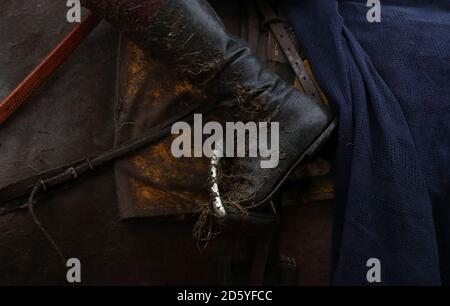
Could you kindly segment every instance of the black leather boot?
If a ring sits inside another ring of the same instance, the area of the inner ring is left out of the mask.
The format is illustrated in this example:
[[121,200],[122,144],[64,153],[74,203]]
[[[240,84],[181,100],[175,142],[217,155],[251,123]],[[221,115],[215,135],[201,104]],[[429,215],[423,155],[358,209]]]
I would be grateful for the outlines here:
[[227,34],[217,15],[205,0],[85,0],[82,4],[95,13],[103,17],[142,47],[146,48],[154,57],[166,62],[168,67],[177,71],[197,89],[208,101],[231,100],[236,102],[236,121],[264,121],[279,122],[279,162],[276,168],[261,168],[261,158],[225,158],[217,168],[217,158],[212,161],[213,180],[211,180],[215,214],[219,217],[224,217],[223,201],[246,207],[254,207],[268,201],[294,167],[308,155],[311,155],[330,133],[334,126],[332,118],[325,108],[310,99],[261,66],[252,54],[246,43]]

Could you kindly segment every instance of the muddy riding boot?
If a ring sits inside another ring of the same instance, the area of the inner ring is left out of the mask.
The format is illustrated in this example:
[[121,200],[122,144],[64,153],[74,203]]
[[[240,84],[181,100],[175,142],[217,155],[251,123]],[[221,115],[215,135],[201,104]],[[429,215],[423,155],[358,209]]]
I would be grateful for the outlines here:
[[[279,142],[279,150],[273,154],[277,160],[272,166],[262,167],[263,157],[223,158],[218,166],[218,159],[213,158],[211,184],[215,215],[219,217],[224,216],[227,202],[230,206],[254,207],[268,201],[286,178],[292,169],[307,156],[312,154],[330,133],[334,125],[333,119],[325,108],[304,95],[261,66],[254,56],[246,43],[227,34],[222,23],[206,0],[83,0],[83,5],[97,14],[103,17],[157,59],[165,62],[169,69],[173,69],[189,82],[191,87],[201,93],[202,97],[210,101],[234,101],[236,113],[235,121],[249,121],[279,123],[279,135],[276,135]],[[269,138],[274,129],[269,127]]]

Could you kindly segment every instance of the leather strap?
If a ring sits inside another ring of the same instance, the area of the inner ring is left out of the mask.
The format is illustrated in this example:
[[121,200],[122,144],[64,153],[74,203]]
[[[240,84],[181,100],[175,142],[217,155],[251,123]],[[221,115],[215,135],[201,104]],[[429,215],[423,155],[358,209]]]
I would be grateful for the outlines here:
[[192,121],[194,112],[208,113],[218,106],[211,103],[204,106],[204,103],[194,105],[188,108],[175,117],[169,119],[149,130],[147,134],[120,145],[93,158],[85,158],[63,168],[51,171],[35,176],[26,178],[0,189],[0,216],[15,210],[22,208],[22,203],[8,203],[11,201],[28,195],[35,186],[39,185],[40,189],[44,191],[67,182],[75,180],[85,173],[93,170],[103,165],[108,164],[150,144],[154,143],[170,133],[172,124],[181,120],[189,122]]
[[102,20],[91,12],[89,15],[66,36],[47,56],[4,100],[0,101],[0,125],[6,120],[41,86],[53,73],[72,53],[98,24]]
[[301,85],[306,95],[319,102],[321,102],[320,95],[308,73],[299,54],[298,53],[295,45],[289,35],[284,28],[283,24],[285,21],[276,14],[270,5],[266,0],[259,0],[256,2],[258,8],[264,19],[263,24],[269,26],[276,39],[289,62]]

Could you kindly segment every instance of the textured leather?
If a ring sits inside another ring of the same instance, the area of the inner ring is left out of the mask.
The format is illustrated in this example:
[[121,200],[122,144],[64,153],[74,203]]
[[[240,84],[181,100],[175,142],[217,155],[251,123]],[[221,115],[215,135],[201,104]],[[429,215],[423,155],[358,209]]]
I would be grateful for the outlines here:
[[[245,284],[248,255],[254,254],[253,243],[241,233],[212,241],[206,250],[199,252],[192,238],[193,220],[157,222],[145,218],[118,222],[113,171],[107,166],[89,178],[82,179],[70,188],[58,189],[56,193],[39,201],[38,216],[66,255],[80,258],[83,265],[83,285],[211,285],[217,282],[217,258],[238,251],[243,254],[237,257],[241,262],[233,262],[234,285]],[[103,23],[25,106],[0,129],[0,186],[21,178],[80,159],[88,154],[100,153],[113,147],[114,95],[115,59],[117,51],[117,33],[107,23]],[[65,3],[56,4],[49,0],[12,1],[0,1],[0,39],[1,68],[0,96],[5,96],[45,55],[74,25],[63,22],[66,11]],[[25,210],[0,218],[0,259],[0,284],[7,285],[67,285],[66,276],[67,269],[60,266],[56,256]],[[312,254],[310,246],[299,238],[312,236],[297,229],[299,225],[310,221],[302,211],[294,215],[290,209],[286,215],[289,238],[285,242],[290,252],[297,250],[298,259],[304,259],[305,250]],[[322,220],[316,225],[321,228],[321,235],[314,238],[323,239],[324,224]],[[223,3],[230,1],[217,0]],[[321,205],[313,205],[315,209]]]
[[274,121],[280,123],[280,153],[281,159],[278,167],[271,169],[260,169],[260,158],[227,158],[222,171],[229,179],[224,179],[221,183],[224,195],[228,200],[240,202],[245,205],[252,205],[264,199],[275,187],[305,151],[330,123],[332,119],[323,105],[314,102],[272,73],[262,67],[253,55],[246,43],[227,34],[219,18],[206,1],[196,0],[181,1],[177,0],[163,1],[159,9],[155,10],[154,1],[143,2],[135,0],[127,1],[105,1],[89,0],[86,5],[96,13],[104,17],[154,57],[173,67],[181,77],[187,80],[194,91],[199,93],[203,99],[209,103],[226,100],[235,101],[234,117],[235,121]]
[[[208,171],[208,161],[204,158],[175,158],[170,151],[172,139],[176,136],[168,135],[161,141],[146,147],[139,151],[115,163],[115,177],[119,210],[121,218],[142,217],[162,217],[177,216],[197,212],[200,206],[208,201],[206,178]],[[149,129],[169,117],[176,115],[183,107],[182,103],[195,95],[190,85],[162,63],[152,58],[134,43],[122,35],[120,40],[117,76],[117,95],[115,103],[115,144],[118,145],[145,134]]]

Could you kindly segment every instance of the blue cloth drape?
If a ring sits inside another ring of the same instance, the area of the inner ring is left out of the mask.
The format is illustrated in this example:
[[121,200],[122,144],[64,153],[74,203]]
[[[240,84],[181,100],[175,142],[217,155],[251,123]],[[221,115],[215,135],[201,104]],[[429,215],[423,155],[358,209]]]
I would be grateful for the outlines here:
[[381,23],[369,23],[366,17],[368,10],[367,1],[307,0],[282,0],[282,7],[293,25],[304,53],[310,61],[316,78],[330,100],[333,110],[340,119],[339,134],[337,188],[333,256],[333,283],[349,285],[368,284],[366,274],[370,267],[365,266],[369,258],[378,258],[381,264],[381,284],[424,284],[429,285],[448,284],[450,275],[450,57],[450,1],[381,0]]

